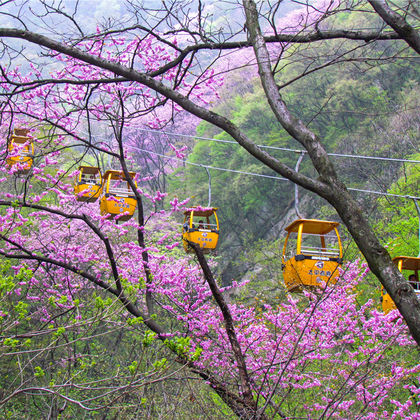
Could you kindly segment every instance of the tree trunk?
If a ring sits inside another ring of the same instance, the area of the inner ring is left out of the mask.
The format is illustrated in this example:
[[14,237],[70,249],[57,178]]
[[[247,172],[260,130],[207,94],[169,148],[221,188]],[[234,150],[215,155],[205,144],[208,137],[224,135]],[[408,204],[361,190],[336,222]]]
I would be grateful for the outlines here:
[[308,152],[313,164],[320,176],[320,180],[327,187],[314,190],[321,196],[327,200],[337,211],[343,222],[347,227],[367,262],[370,268],[390,295],[406,322],[413,338],[420,347],[420,303],[413,289],[394,265],[390,256],[386,250],[380,243],[374,232],[371,228],[360,207],[350,194],[343,183],[339,180],[334,167],[321,143],[315,134],[308,129],[303,123],[292,115],[282,98],[277,87],[271,69],[270,56],[259,26],[257,9],[254,0],[243,0],[246,16],[246,23],[250,39],[253,45],[258,65],[260,78],[269,103],[279,122],[288,133],[303,145]]

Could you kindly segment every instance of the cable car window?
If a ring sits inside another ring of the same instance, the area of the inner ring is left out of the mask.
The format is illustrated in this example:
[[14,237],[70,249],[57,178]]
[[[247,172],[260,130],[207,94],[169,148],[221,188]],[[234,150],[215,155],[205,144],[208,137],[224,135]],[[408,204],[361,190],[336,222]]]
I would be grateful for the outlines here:
[[81,177],[81,182],[87,184],[91,184],[93,185],[97,183],[99,179],[99,175],[98,177],[94,174],[87,174],[83,173]]
[[319,255],[331,257],[339,257],[340,253],[338,243],[337,236],[333,233],[323,235],[304,233],[302,235],[301,253],[305,255]]
[[122,195],[120,194],[126,195],[129,191],[129,185],[127,181],[126,180],[118,179],[111,179],[109,183],[109,193],[111,194]]
[[212,231],[217,230],[217,225],[216,220],[214,214],[208,217],[198,216],[194,215],[193,218],[193,225],[192,227],[200,230],[204,230]]
[[289,259],[294,257],[296,255],[297,243],[297,233],[295,232],[291,232],[288,238],[285,254],[285,259]]

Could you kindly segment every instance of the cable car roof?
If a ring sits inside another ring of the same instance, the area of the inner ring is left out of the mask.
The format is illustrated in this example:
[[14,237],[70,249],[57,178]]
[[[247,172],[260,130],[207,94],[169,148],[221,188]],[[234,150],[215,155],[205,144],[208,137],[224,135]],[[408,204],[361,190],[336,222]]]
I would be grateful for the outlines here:
[[15,127],[14,132],[11,137],[11,141],[16,143],[21,144],[28,142],[32,142],[32,138],[28,135],[30,131],[29,129],[16,129]]
[[99,167],[96,167],[83,165],[79,167],[79,170],[85,172],[83,173],[91,174],[95,174],[99,172],[101,172],[100,171]]
[[420,270],[420,258],[416,257],[400,256],[398,256],[392,259],[395,264],[399,264],[397,263],[402,260],[402,269],[407,270],[414,270],[412,271]]
[[314,234],[323,235],[327,234],[339,225],[338,222],[318,220],[314,219],[298,219],[293,222],[287,227],[284,229],[289,233],[294,232],[298,232],[299,225],[303,224],[303,228],[302,233]]
[[14,128],[14,134],[18,136],[27,136],[27,134],[31,131],[27,128]]
[[214,214],[218,209],[213,207],[209,208],[199,207],[195,207],[197,208],[191,208],[187,209],[184,211],[184,215],[189,215],[193,212],[194,212],[194,216],[203,217],[208,217]]
[[32,139],[30,137],[26,136],[22,136],[12,135],[11,141],[16,143],[21,144],[28,142],[32,142]]
[[[112,170],[107,170],[103,176],[105,178],[107,178],[111,173],[111,178],[116,178],[120,179],[121,178],[125,179],[125,176],[123,171],[121,170],[114,170],[110,169]],[[134,172],[129,172],[130,177],[133,178],[137,174]]]

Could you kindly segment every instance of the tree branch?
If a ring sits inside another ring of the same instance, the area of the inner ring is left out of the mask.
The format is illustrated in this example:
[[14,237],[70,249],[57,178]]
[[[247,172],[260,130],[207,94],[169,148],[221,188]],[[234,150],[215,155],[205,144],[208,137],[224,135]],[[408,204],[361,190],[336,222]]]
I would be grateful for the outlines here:
[[246,366],[245,357],[241,349],[236,333],[232,316],[229,307],[226,302],[215,281],[210,268],[207,263],[202,250],[198,244],[189,241],[189,245],[193,248],[203,272],[205,278],[209,286],[213,296],[222,313],[225,325],[226,332],[228,336],[237,364],[244,398],[246,403],[255,410],[257,408],[252,394],[252,390],[248,372]]
[[389,7],[385,0],[368,0],[370,4],[374,9],[389,26],[391,26],[400,37],[402,39],[415,51],[420,55],[420,35],[417,30],[412,27],[402,16],[393,10]]

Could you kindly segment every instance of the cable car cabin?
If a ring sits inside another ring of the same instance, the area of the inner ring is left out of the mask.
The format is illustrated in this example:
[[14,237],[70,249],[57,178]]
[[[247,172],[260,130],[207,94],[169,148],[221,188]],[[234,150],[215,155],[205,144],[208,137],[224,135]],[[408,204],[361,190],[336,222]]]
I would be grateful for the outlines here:
[[[101,215],[109,214],[112,218],[127,212],[129,213],[118,218],[118,220],[125,221],[130,219],[133,215],[137,205],[137,202],[133,193],[122,171],[112,170],[107,170],[103,177],[103,188],[102,192],[103,194],[100,200],[100,207]],[[130,172],[129,174],[132,180],[136,174],[134,172]],[[138,184],[134,181],[136,188]]]
[[34,149],[34,145],[32,139],[28,136],[29,130],[27,129],[19,129],[15,128],[8,147],[8,151],[7,164],[11,167],[18,164],[18,173],[23,174],[28,173],[31,168],[33,163]]
[[300,292],[305,288],[309,289],[323,287],[323,284],[334,284],[338,278],[339,272],[338,268],[342,263],[342,247],[340,238],[337,228],[339,223],[335,222],[310,219],[297,219],[286,228],[287,234],[283,248],[282,263],[283,275],[286,288],[288,292]]
[[95,202],[99,197],[102,191],[102,176],[99,167],[83,166],[79,166],[79,173],[76,177],[74,188],[74,192],[77,201],[86,202]]
[[189,253],[195,252],[188,242],[198,244],[204,253],[208,253],[216,248],[219,236],[219,223],[217,215],[217,208],[192,208],[184,211],[183,238],[183,245],[186,252]]
[[[419,257],[398,256],[392,259],[397,266],[400,272],[404,273],[407,279],[412,286],[419,299],[420,299],[420,285],[419,281],[420,261]],[[381,296],[382,308],[385,313],[387,313],[392,310],[396,309],[396,305],[382,285],[381,290]]]

